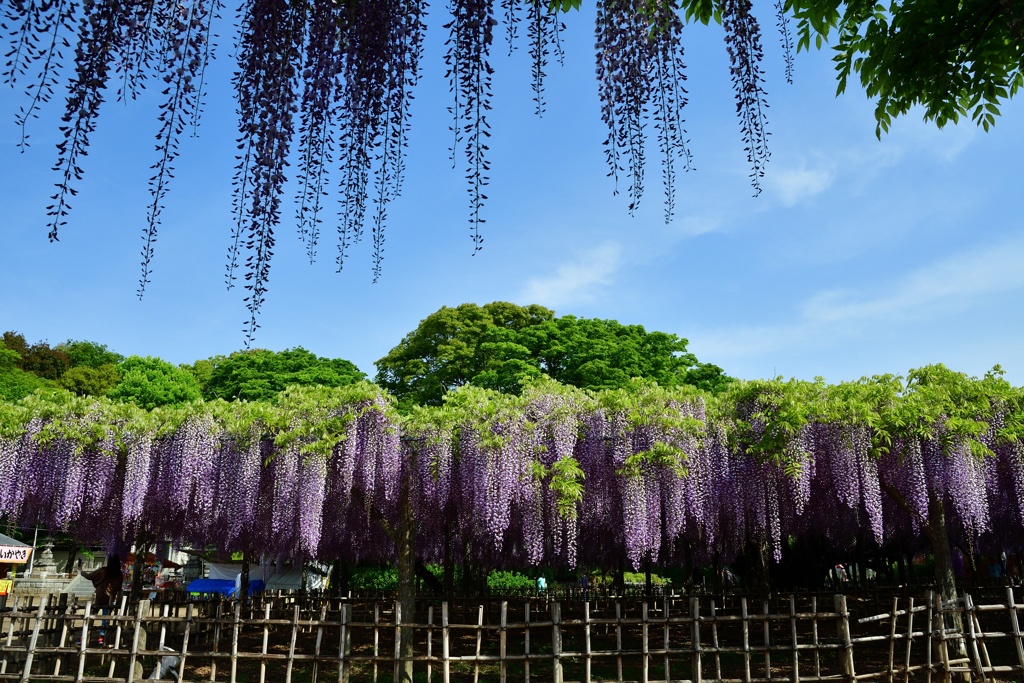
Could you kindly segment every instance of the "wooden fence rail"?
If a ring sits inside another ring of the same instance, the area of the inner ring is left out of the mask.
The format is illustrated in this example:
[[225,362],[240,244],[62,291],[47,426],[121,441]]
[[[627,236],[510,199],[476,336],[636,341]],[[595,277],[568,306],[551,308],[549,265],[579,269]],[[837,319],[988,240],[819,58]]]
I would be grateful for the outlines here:
[[[772,598],[664,596],[653,605],[643,600],[554,601],[535,596],[466,608],[423,600],[413,618],[405,620],[397,604],[292,595],[265,596],[247,605],[228,601],[121,602],[108,613],[98,613],[90,602],[80,603],[65,596],[17,597],[0,612],[0,681],[132,682],[159,676],[158,680],[311,683],[320,681],[386,683],[398,680],[404,662],[411,660],[417,683],[538,681],[744,683],[843,681],[949,681],[954,674],[969,673],[984,683],[1024,679],[1024,645],[1014,588],[1002,593],[949,601],[931,593],[918,599],[895,596],[884,609],[877,601],[850,595],[798,595]],[[402,636],[413,633],[413,656],[402,661]]]

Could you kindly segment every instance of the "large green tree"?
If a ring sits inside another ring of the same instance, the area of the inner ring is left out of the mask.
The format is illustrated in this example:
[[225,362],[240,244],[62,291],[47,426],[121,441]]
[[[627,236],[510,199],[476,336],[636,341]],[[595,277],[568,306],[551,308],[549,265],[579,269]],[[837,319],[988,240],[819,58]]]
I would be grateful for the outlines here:
[[437,405],[449,390],[469,384],[515,394],[526,380],[545,374],[562,383],[588,389],[609,389],[627,386],[634,377],[653,379],[665,387],[688,384],[714,391],[723,387],[730,380],[719,367],[699,362],[687,349],[687,340],[670,333],[648,332],[640,325],[623,325],[617,321],[564,316],[556,319],[553,311],[537,305],[523,307],[503,301],[483,305],[465,304],[452,308],[444,307],[428,316],[378,363],[376,382],[406,404]]
[[226,358],[212,359],[209,367],[196,364],[194,374],[208,372],[203,387],[203,396],[208,399],[219,398],[227,400],[240,399],[254,401],[272,401],[280,391],[291,385],[313,385],[337,387],[355,383],[367,377],[350,361],[338,358],[333,359],[320,357],[301,347],[279,352],[262,349],[237,352]]
[[191,373],[159,358],[151,357],[129,356],[117,368],[121,377],[120,382],[107,394],[111,399],[133,403],[147,410],[160,406],[177,404],[200,400],[202,396],[197,382]]

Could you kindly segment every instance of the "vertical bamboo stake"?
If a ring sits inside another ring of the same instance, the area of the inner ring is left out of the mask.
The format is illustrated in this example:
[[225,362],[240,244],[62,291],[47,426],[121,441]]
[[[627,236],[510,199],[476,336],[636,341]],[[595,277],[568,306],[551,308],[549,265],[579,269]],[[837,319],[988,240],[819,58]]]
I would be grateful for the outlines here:
[[907,639],[906,641],[904,667],[904,683],[908,683],[910,674],[911,653],[913,634],[914,602],[914,598],[910,597],[908,603]]
[[937,592],[934,596],[935,606],[936,622],[939,639],[938,649],[943,671],[942,681],[949,681],[951,673],[950,669],[948,649],[946,641],[944,608],[942,602],[942,594]]
[[741,598],[741,613],[742,633],[744,660],[744,675],[743,679],[744,683],[749,683],[751,679],[751,654],[749,640],[749,618],[747,600],[745,596]]
[[[217,603],[215,612],[213,634],[213,645],[212,650],[215,654],[219,652],[219,645],[221,625],[220,622],[221,621],[223,608],[221,603]],[[210,667],[210,681],[216,681],[217,663],[217,657],[212,657]],[[177,617],[177,608],[175,611]]]
[[350,620],[350,613],[351,605],[347,603],[342,603],[341,606],[339,645],[338,683],[349,683],[350,673],[347,664],[347,658],[350,652],[351,644],[351,637],[349,624]]
[[291,683],[294,660],[295,649],[299,625],[298,624],[300,613],[300,606],[297,601],[293,607],[293,614],[291,626],[291,634],[289,650],[287,658],[285,683]]
[[[122,622],[119,620],[115,622],[114,630],[115,634],[113,644],[114,650],[119,649],[121,645],[122,628]],[[127,596],[122,596],[119,607],[117,612],[117,616],[125,616],[127,607]],[[116,660],[112,655],[107,677],[112,678],[114,674]]]
[[327,602],[321,602],[321,618],[319,618],[319,622],[316,626],[316,646],[313,650],[313,674],[311,679],[312,683],[316,683],[316,674],[319,669],[319,650],[321,650],[321,645],[324,641],[324,624],[327,620]]
[[377,683],[378,679],[379,636],[379,623],[380,619],[379,610],[379,605],[375,603],[374,608],[373,642],[373,683]]
[[716,602],[712,599],[710,602],[712,638],[712,645],[715,652],[715,679],[722,679],[721,662],[721,655],[718,650],[719,644],[717,627]]
[[973,662],[977,669],[979,675],[984,683],[988,680],[982,663],[978,648],[974,623],[974,612],[973,603],[969,594],[964,593],[964,616],[967,623],[967,631],[971,647],[971,652],[973,656]]
[[450,635],[448,611],[448,602],[442,602],[442,635],[443,683],[450,683],[450,666],[449,657]]
[[933,641],[935,636],[934,631],[934,616],[933,612],[934,600],[934,595],[932,591],[928,591],[927,599],[926,622],[927,626],[926,659],[926,683],[931,683],[933,665],[932,652]]
[[815,669],[815,677],[821,678],[819,645],[818,628],[818,619],[817,600],[816,596],[812,596],[811,600],[812,620],[812,627],[813,649]]
[[[235,683],[237,679],[238,651],[241,613],[241,606],[240,602],[236,602],[233,606],[232,615],[232,636],[230,656],[230,683]],[[263,644],[263,654],[265,655],[267,651],[267,626],[265,625]],[[261,658],[261,683],[265,674],[265,658]],[[269,602],[265,608],[265,619],[269,620],[271,608]]]
[[584,602],[584,679],[585,683],[591,683],[592,668],[591,655],[591,637],[590,614],[590,601]]
[[[84,670],[87,644],[89,635],[89,619],[91,612],[91,601],[87,601],[85,608],[79,647],[78,660],[78,668],[75,680],[77,683],[81,683],[84,676]],[[8,647],[10,644],[10,640],[8,640]]]
[[395,626],[394,651],[393,681],[398,682],[401,669],[401,633],[402,621],[401,602],[397,600],[394,604]]
[[[66,644],[68,632],[68,622],[73,609],[73,602],[67,602],[64,606],[64,611],[60,618],[61,624],[61,631],[57,647],[64,648]],[[55,661],[53,677],[59,676],[63,661],[63,655],[58,655]]]
[[507,649],[507,635],[506,631],[507,625],[507,601],[502,601],[500,607],[499,645],[499,651],[500,683],[506,683],[507,679],[507,667],[506,663]]
[[762,628],[763,634],[764,658],[766,678],[770,680],[772,678],[770,644],[769,600],[762,600],[763,612],[763,623]]
[[791,633],[792,673],[792,677],[793,683],[799,683],[800,680],[799,669],[798,631],[797,624],[795,597],[790,596],[789,600]]
[[427,683],[432,683],[432,659],[433,654],[432,649],[433,625],[433,619],[434,609],[432,605],[428,607],[428,613],[427,644],[427,661],[426,665],[427,679]]
[[478,605],[475,654],[474,667],[474,683],[478,683],[479,678],[480,662],[479,660],[481,653],[483,620],[484,616],[484,605]]
[[622,626],[621,601],[616,600],[616,649],[617,671],[617,683],[623,683],[623,668],[622,651],[623,647],[622,640]]
[[[142,626],[142,617],[144,612],[148,612],[150,603],[149,600],[140,600],[137,606],[134,622],[134,628],[132,646],[131,645],[127,677],[127,683],[133,683],[135,672],[135,665],[137,660],[139,647],[140,633]],[[82,670],[84,666],[84,646],[82,652],[83,656],[80,662],[79,681],[81,678]],[[86,624],[88,620],[89,609],[87,604],[86,615]],[[83,645],[85,640],[85,635],[83,635]]]
[[649,652],[648,633],[649,629],[648,622],[648,604],[646,598],[642,604],[642,655],[641,678],[641,683],[648,683],[649,679]]
[[1006,589],[1006,602],[1009,612],[1010,621],[1013,634],[1013,638],[1018,660],[1018,664],[1021,674],[1024,675],[1024,643],[1022,643],[1022,634],[1018,619],[1016,606],[1013,593],[1013,588],[1009,585]]
[[669,655],[670,645],[670,629],[669,622],[671,602],[667,596],[663,601],[663,615],[665,620],[663,630],[663,646],[665,651],[663,663],[664,667],[665,681],[671,681],[670,668],[670,659]]
[[45,616],[45,610],[48,603],[48,594],[41,597],[29,644],[23,671],[21,681],[25,682],[29,680],[35,651],[41,626]]
[[898,616],[897,617],[898,605],[898,596],[893,597],[889,643],[888,670],[888,682],[893,683],[894,675],[894,661],[895,639],[896,627]]
[[[268,651],[269,630],[269,626],[268,622],[271,615],[271,604],[269,601],[264,607],[264,622],[262,644],[260,663],[260,683],[265,683],[266,671],[266,655]],[[233,682],[235,678],[237,645],[237,628],[233,626],[233,636],[231,660],[231,679]],[[236,608],[234,621],[237,622],[237,608]]]
[[560,603],[557,601],[551,601],[552,631],[552,654],[553,676],[553,683],[563,683],[563,673],[561,661],[561,648],[562,644]]
[[530,617],[531,603],[527,599],[524,609],[525,614],[524,635],[524,677],[526,683],[530,683]]
[[838,636],[842,645],[842,665],[845,676],[850,683],[855,683],[856,679],[854,665],[852,644],[849,626],[849,614],[847,610],[846,596],[838,593],[835,597],[835,609],[839,617],[837,624]]
[[989,655],[985,638],[985,634],[981,627],[980,622],[977,616],[977,611],[972,600],[972,610],[974,625],[974,627],[977,633],[977,641],[981,650],[982,661],[987,669],[992,670],[992,664]]
[[[186,609],[185,626],[183,635],[181,655],[177,669],[178,671],[176,679],[176,683],[182,683],[184,676],[189,644],[191,630],[193,619],[193,605],[189,604]],[[161,645],[158,649],[162,651],[163,639],[161,635]]]
[[[690,599],[691,615],[692,622],[691,627],[691,635],[692,657],[691,661],[692,669],[692,677],[694,683],[701,683],[702,679],[701,645],[700,624],[700,609],[699,598],[695,597]],[[667,671],[667,661],[666,664],[666,680],[668,680]]]
[[[0,674],[6,673],[8,662],[7,653],[12,645],[15,626],[15,619],[13,615],[18,609],[21,596],[15,596],[12,609],[12,615],[9,619],[8,629],[8,633],[6,641],[6,647],[3,660],[0,663]],[[0,619],[2,619],[2,613],[0,613]],[[86,609],[88,613],[88,603]]]

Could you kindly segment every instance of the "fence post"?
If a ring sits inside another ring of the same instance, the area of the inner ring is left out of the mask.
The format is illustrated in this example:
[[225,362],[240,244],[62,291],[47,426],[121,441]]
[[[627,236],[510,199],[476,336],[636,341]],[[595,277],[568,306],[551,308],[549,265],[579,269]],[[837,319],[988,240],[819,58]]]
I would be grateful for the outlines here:
[[351,635],[349,626],[351,605],[347,603],[341,603],[341,620],[339,642],[339,664],[338,683],[349,683],[349,669],[347,665],[347,658],[350,652],[351,644]]
[[[135,679],[135,667],[138,656],[139,645],[143,614],[148,613],[150,605],[150,600],[140,600],[137,606],[134,623],[133,636],[130,652],[129,662],[127,676],[127,683],[132,683]],[[84,643],[87,635],[83,632],[83,643],[82,658],[80,662],[80,674],[84,665]],[[86,615],[86,626],[88,623],[88,618],[89,610],[87,606]]]
[[399,676],[401,669],[401,645],[402,605],[400,601],[394,602],[395,628],[395,643],[394,656],[393,679],[396,682],[400,680]]
[[563,683],[563,673],[561,661],[561,652],[562,640],[560,623],[561,621],[560,606],[560,602],[556,601],[552,601],[551,605],[552,625],[552,645],[553,683]]
[[1024,644],[1022,644],[1022,634],[1017,615],[1017,610],[1014,599],[1013,586],[1007,586],[1006,591],[1006,602],[1008,609],[1018,661],[1020,672],[1024,676]]
[[499,651],[500,669],[500,683],[506,683],[507,679],[507,666],[506,662],[507,650],[507,609],[508,605],[507,601],[502,601],[500,605]]
[[529,683],[530,679],[530,618],[531,602],[527,599],[524,609],[525,624],[524,633],[524,676],[526,683]]
[[943,602],[943,597],[941,593],[934,593],[935,611],[935,625],[937,628],[938,637],[939,641],[938,645],[939,655],[942,667],[942,682],[947,683],[951,678],[951,671],[945,631],[945,618]]
[[964,616],[967,622],[967,635],[970,641],[972,661],[983,683],[987,682],[987,678],[978,648],[977,639],[974,623],[975,620],[973,602],[969,594],[965,592],[963,597],[964,603]]
[[789,599],[792,649],[792,677],[793,683],[799,683],[800,679],[799,666],[798,633],[796,610],[795,601],[795,597],[791,595]]
[[691,596],[690,601],[692,624],[691,628],[692,646],[693,651],[692,658],[692,674],[694,683],[701,683],[702,679],[701,654],[700,613],[699,598]]
[[450,634],[448,608],[448,601],[442,602],[442,647],[443,669],[443,683],[450,683],[450,663],[449,659],[450,651]]
[[645,597],[641,607],[642,625],[642,648],[641,683],[648,683],[649,679],[649,644],[648,637],[649,633],[648,618],[648,596]]
[[45,609],[48,602],[49,595],[44,595],[41,599],[29,643],[23,670],[21,681],[24,682],[29,680],[40,629],[45,616]]
[[742,638],[743,640],[744,666],[744,676],[743,681],[748,683],[751,679],[751,653],[749,641],[749,621],[748,606],[746,597],[741,597]]
[[849,614],[847,608],[846,596],[838,593],[835,597],[835,610],[839,617],[837,624],[838,636],[842,645],[842,667],[845,676],[850,683],[856,682],[853,653],[849,624]]

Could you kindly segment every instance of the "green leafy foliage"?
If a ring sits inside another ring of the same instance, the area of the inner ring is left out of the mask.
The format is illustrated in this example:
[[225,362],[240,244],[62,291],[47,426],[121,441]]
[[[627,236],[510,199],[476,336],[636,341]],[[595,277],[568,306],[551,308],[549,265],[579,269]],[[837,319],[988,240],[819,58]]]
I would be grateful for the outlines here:
[[98,368],[109,365],[116,365],[124,360],[124,356],[109,349],[106,345],[95,342],[80,340],[69,340],[55,347],[57,350],[63,352],[67,357],[72,368],[81,367]]
[[150,357],[129,356],[117,367],[122,379],[107,395],[114,400],[132,403],[147,410],[160,406],[172,405],[201,400],[199,385],[190,373],[158,358]]
[[673,334],[646,331],[641,325],[623,325],[615,321],[564,316],[557,319],[552,311],[539,306],[520,307],[503,301],[484,305],[464,304],[455,308],[445,307],[427,317],[377,364],[377,382],[405,404],[438,405],[449,390],[468,384],[513,394],[544,374],[563,384],[594,390],[627,387],[635,376],[652,379],[662,386],[693,385],[712,392],[723,389],[730,380],[717,366],[701,363],[687,349],[687,341]]
[[320,357],[300,347],[279,352],[261,349],[236,352],[226,358],[212,359],[208,365],[194,365],[193,375],[204,375],[203,394],[206,399],[218,398],[226,400],[240,399],[252,401],[272,401],[282,390],[291,385],[340,387],[365,379],[365,375],[352,362],[342,359],[331,359]]
[[115,365],[109,363],[94,367],[84,365],[73,367],[64,373],[56,383],[71,392],[80,395],[103,396],[112,390],[120,381],[120,375]]

